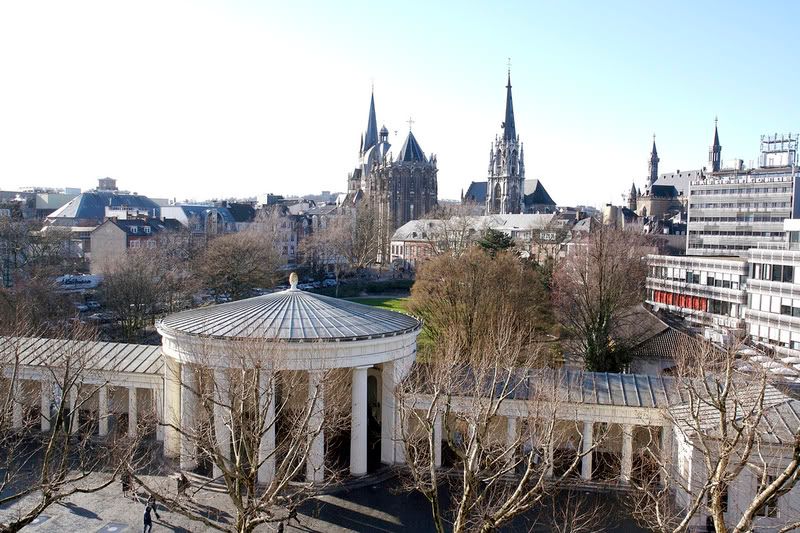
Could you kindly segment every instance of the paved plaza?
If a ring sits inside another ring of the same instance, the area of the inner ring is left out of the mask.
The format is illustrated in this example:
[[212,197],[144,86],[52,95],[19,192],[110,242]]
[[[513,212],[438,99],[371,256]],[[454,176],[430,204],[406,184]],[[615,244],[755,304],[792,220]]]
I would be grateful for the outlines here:
[[[389,480],[376,485],[368,485],[346,492],[322,495],[307,503],[298,514],[299,523],[292,521],[285,530],[292,533],[307,532],[425,532],[434,530],[427,501],[421,495],[398,492],[396,480]],[[64,502],[49,507],[36,522],[22,530],[32,533],[95,532],[102,533],[128,533],[142,530],[145,499],[143,494],[136,498],[122,496],[119,482],[95,494],[76,494]],[[153,532],[196,532],[217,531],[159,506],[160,519],[154,521]],[[191,497],[198,507],[207,503],[224,508],[227,498],[223,493],[201,492]],[[626,521],[607,525],[607,531],[622,533],[637,533],[645,531]],[[546,532],[549,528],[533,525],[529,520],[519,519],[507,531],[529,531]],[[257,531],[266,533],[277,530],[277,523],[260,526]],[[4,518],[14,511],[13,507],[0,509],[0,518]],[[167,478],[151,478],[147,481],[175,482]]]

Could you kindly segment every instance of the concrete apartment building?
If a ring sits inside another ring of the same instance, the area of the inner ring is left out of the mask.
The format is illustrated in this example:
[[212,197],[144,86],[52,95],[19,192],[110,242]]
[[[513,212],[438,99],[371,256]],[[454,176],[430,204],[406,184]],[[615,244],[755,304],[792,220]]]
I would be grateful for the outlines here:
[[796,179],[796,162],[798,135],[762,136],[758,167],[746,169],[740,159],[729,168],[713,168],[719,166],[719,157],[711,160],[712,168],[710,172],[690,183],[687,250],[687,255],[718,255],[733,256],[746,255],[748,250],[766,242],[781,243],[784,237],[783,228],[783,219],[800,217],[800,210],[794,201],[798,186]]

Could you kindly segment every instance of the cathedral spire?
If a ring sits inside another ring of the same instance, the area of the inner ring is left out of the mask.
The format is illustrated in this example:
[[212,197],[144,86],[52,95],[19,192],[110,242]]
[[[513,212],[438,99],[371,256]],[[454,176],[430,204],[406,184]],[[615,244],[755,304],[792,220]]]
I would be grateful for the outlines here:
[[649,186],[651,186],[657,181],[658,177],[658,164],[660,160],[657,152],[655,140],[655,133],[653,136],[653,142],[649,165],[648,187],[647,188],[649,191]]
[[515,140],[516,138],[515,122],[514,117],[512,95],[510,77],[510,66],[508,72],[508,73],[506,106],[505,113],[505,120],[502,127],[503,127],[504,133],[503,138],[506,140]]
[[715,127],[713,143],[709,150],[709,166],[712,172],[718,172],[721,167],[721,147],[718,134],[717,119],[715,116]]
[[378,142],[378,133],[374,99],[374,91],[371,95],[368,123],[364,138],[363,151],[366,151]]

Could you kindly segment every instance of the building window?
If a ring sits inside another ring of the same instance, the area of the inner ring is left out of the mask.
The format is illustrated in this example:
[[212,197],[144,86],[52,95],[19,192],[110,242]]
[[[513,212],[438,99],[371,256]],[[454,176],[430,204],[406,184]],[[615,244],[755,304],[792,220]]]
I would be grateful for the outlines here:
[[[756,516],[774,518],[778,517],[778,505],[777,498],[773,496],[772,498],[768,499],[756,513]],[[758,492],[761,493],[769,485],[775,481],[775,476],[767,476],[766,485],[760,485]]]

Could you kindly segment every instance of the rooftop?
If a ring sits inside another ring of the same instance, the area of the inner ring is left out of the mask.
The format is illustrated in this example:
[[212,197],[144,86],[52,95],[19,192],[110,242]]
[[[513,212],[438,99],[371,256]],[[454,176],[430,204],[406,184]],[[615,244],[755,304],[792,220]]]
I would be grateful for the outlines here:
[[180,312],[167,317],[158,324],[158,331],[210,338],[279,340],[294,342],[332,341],[352,341],[401,335],[421,328],[421,322],[412,316],[374,307],[291,288],[287,290],[258,297]]

